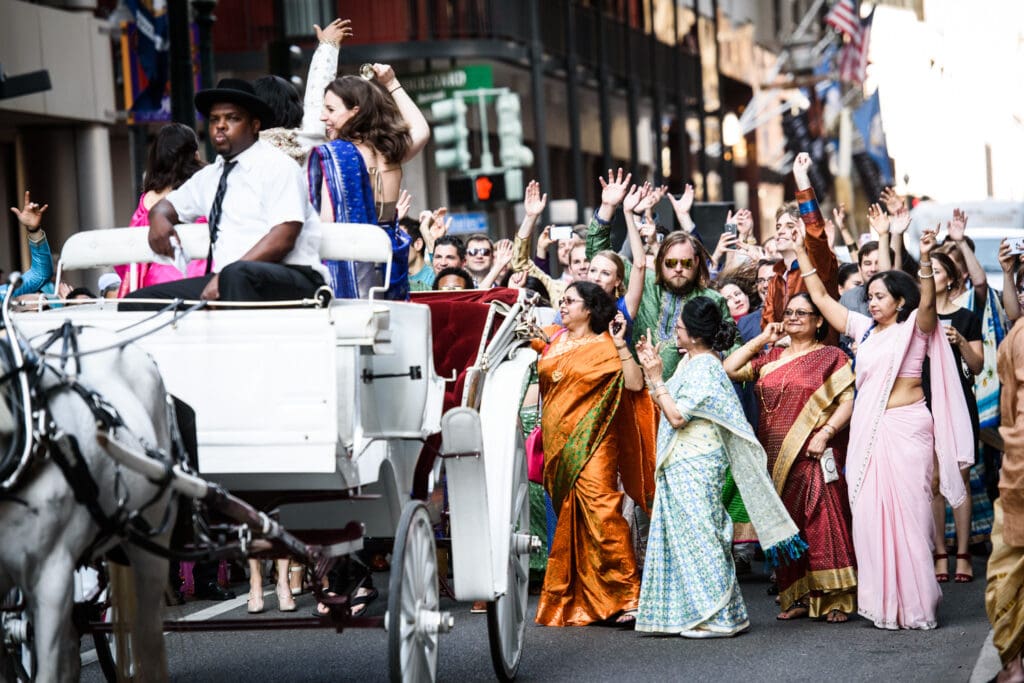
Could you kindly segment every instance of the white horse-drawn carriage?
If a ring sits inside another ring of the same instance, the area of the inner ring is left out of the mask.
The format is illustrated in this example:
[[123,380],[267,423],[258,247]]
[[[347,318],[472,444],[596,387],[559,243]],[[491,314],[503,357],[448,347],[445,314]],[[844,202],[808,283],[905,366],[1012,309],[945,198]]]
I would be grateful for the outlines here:
[[[451,629],[452,616],[440,610],[435,530],[439,521],[423,501],[438,484],[440,463],[444,463],[454,594],[460,600],[487,600],[491,656],[499,679],[514,678],[522,655],[526,619],[529,554],[539,541],[530,535],[527,472],[519,415],[521,399],[536,357],[524,339],[531,320],[531,303],[506,292],[506,305],[489,304],[485,325],[459,330],[472,337],[474,350],[459,397],[444,411],[446,381],[436,372],[430,305],[376,300],[336,300],[214,307],[185,302],[157,314],[118,311],[116,302],[98,302],[12,316],[18,335],[37,342],[69,318],[80,329],[102,328],[144,349],[155,359],[168,391],[196,409],[199,479],[176,469],[178,492],[201,497],[208,492],[204,482],[213,482],[255,505],[239,517],[237,546],[249,555],[271,557],[288,553],[322,576],[333,562],[362,549],[363,537],[394,537],[386,617],[351,617],[346,596],[317,595],[332,609],[328,617],[290,617],[288,627],[384,626],[387,630],[389,668],[392,679],[429,680],[437,675],[438,635]],[[113,229],[77,233],[65,244],[57,271],[151,261],[145,229]],[[376,226],[326,224],[321,257],[378,262],[390,271],[391,243]],[[178,226],[186,254],[206,254],[206,226]],[[203,622],[210,627],[274,628],[282,619],[252,617],[229,623]],[[123,466],[146,469],[145,455],[119,450]],[[278,525],[259,511],[278,509]],[[165,631],[181,626],[167,621]]]

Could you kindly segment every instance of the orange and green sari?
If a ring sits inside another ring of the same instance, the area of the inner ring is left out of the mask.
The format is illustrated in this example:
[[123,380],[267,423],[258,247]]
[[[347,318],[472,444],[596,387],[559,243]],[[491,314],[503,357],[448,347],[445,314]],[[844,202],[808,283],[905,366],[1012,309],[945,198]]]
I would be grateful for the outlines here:
[[[640,581],[628,526],[621,513],[623,495],[618,485],[620,478],[626,493],[647,511],[654,495],[655,421],[653,404],[645,391],[634,392],[625,389],[621,361],[607,333],[569,341],[562,333],[544,352],[538,363],[542,408],[542,428],[545,458],[544,486],[551,497],[558,519],[536,617],[537,624],[553,626],[584,625],[605,620],[638,606]],[[552,336],[560,327],[545,330]]]

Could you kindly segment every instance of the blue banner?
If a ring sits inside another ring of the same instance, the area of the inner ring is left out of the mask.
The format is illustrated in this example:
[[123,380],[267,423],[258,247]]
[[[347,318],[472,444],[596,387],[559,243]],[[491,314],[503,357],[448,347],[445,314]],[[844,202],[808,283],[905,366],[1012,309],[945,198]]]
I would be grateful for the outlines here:
[[873,95],[868,99],[854,112],[852,117],[855,125],[860,133],[864,143],[865,151],[878,167],[882,183],[886,186],[892,187],[894,183],[894,178],[891,164],[889,158],[881,116],[880,109],[879,93],[877,88]]

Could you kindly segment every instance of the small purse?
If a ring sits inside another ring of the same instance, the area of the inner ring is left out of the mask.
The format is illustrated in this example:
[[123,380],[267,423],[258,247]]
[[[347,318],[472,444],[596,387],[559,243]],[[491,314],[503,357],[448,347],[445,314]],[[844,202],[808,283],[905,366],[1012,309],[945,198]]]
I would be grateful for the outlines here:
[[529,481],[538,484],[543,484],[544,455],[543,450],[543,439],[541,426],[539,423],[531,432],[527,438],[525,446]]

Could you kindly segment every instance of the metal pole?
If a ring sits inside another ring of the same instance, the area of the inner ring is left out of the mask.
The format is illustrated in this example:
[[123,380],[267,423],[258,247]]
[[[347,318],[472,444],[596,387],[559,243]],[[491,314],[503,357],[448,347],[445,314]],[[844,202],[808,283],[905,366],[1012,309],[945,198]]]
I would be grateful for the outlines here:
[[[546,111],[544,89],[543,52],[539,12],[539,0],[531,0],[529,4],[531,34],[530,49],[531,84],[531,96],[533,108],[534,132],[535,169],[542,188],[550,188],[550,172],[546,133]],[[547,206],[541,218],[541,226],[547,222],[549,213]]]
[[605,28],[605,20],[599,3],[596,9],[597,19],[598,47],[598,67],[597,71],[601,144],[602,156],[602,172],[612,167],[610,106],[608,91],[608,77]]
[[563,0],[566,13],[566,45],[567,111],[570,136],[570,157],[573,185],[573,196],[576,201],[576,223],[582,223],[584,215],[583,208],[585,192],[582,146],[580,124],[579,96],[577,72],[577,51],[574,1]]
[[721,52],[720,48],[718,0],[712,0],[713,25],[714,29],[715,66],[717,74],[717,85],[719,104],[716,116],[718,123],[720,156],[719,157],[719,173],[722,185],[722,199],[728,202],[734,200],[734,170],[731,155],[731,148],[726,149],[723,136],[723,113],[725,102],[723,87],[723,78],[720,63]]
[[193,99],[194,93],[190,38],[189,11],[187,0],[168,0],[169,36],[171,95],[171,112],[173,121],[195,128],[196,120]]
[[703,82],[703,66],[701,58],[700,39],[700,25],[699,2],[695,1],[694,5],[696,18],[694,28],[696,51],[697,56],[695,85],[699,124],[699,143],[698,162],[702,180],[701,187],[701,201],[708,201],[707,179],[708,171],[708,162],[706,152],[706,119]]
[[[212,27],[216,19],[213,13],[217,0],[192,0],[198,32],[198,48],[200,63],[200,88],[212,88],[215,84],[215,73],[212,40]],[[206,159],[212,159],[216,156],[211,141],[208,136],[205,143],[206,149]]]

